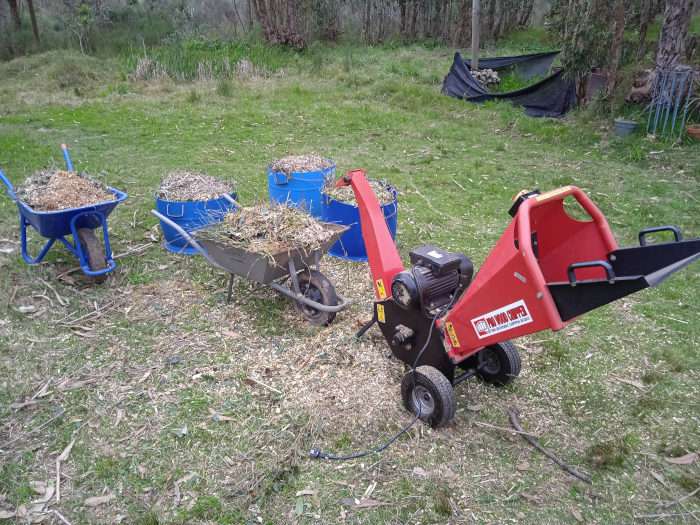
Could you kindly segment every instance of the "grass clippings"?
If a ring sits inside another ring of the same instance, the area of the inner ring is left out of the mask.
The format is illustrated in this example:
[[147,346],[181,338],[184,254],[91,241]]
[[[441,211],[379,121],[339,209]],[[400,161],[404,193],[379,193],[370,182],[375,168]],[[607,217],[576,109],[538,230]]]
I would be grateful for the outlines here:
[[202,238],[214,240],[226,245],[238,247],[251,252],[270,254],[285,250],[300,248],[311,250],[317,249],[335,233],[306,212],[297,208],[276,204],[261,204],[253,206],[240,208],[226,215],[223,221],[215,226],[204,229],[198,235]]
[[[324,188],[323,193],[329,196],[336,201],[351,205],[357,207],[358,205],[354,192],[351,186],[336,187],[334,182]],[[379,202],[382,206],[393,203],[395,199],[394,195],[389,186],[386,182],[377,180],[368,180],[370,186]]]
[[87,174],[60,170],[43,170],[35,173],[26,179],[17,192],[20,199],[36,211],[55,211],[92,205],[103,202],[112,200],[116,198],[104,185],[90,178]]
[[159,189],[158,196],[162,199],[172,201],[204,201],[218,198],[232,191],[231,184],[200,172],[184,170],[176,170],[168,174],[162,181]]
[[276,173],[284,173],[287,175],[294,173],[302,173],[319,171],[333,166],[333,162],[316,154],[310,154],[306,155],[292,155],[281,158],[271,164],[271,170]]

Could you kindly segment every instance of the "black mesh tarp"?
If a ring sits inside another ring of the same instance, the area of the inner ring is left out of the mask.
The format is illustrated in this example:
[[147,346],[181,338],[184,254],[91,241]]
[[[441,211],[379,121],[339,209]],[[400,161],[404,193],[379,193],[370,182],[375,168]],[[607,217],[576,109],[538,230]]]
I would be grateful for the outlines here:
[[[487,58],[480,58],[479,63],[480,69],[492,69],[498,71],[513,69],[520,76],[525,79],[544,75],[548,73],[553,62],[560,51],[553,51],[515,56]],[[464,59],[465,64],[471,69],[471,59]]]
[[[447,95],[473,102],[483,102],[489,100],[507,100],[525,109],[527,115],[539,117],[561,117],[576,105],[575,82],[564,78],[562,72],[558,71],[542,80],[524,88],[515,91],[503,93],[491,93],[472,76],[467,62],[461,57],[460,53],[456,53],[449,72],[443,81],[442,92]],[[520,57],[502,57],[497,59],[489,59],[479,60],[480,67],[488,67],[488,60],[512,61],[507,65],[513,65],[512,60]],[[501,63],[500,68],[507,67]]]

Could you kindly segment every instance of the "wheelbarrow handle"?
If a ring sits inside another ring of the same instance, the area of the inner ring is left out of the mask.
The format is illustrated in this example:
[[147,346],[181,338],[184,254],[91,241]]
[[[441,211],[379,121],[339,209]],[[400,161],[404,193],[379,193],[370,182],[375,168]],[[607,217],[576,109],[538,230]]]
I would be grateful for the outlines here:
[[216,262],[200,244],[187,232],[183,228],[167,217],[155,210],[151,210],[151,213],[161,221],[175,230],[188,244],[194,248],[209,261],[212,265],[229,273],[229,270],[228,270]]
[[226,193],[222,195],[223,198],[236,207],[241,207],[237,200],[233,198],[230,194]]
[[2,181],[6,187],[7,192],[11,199],[16,202],[18,201],[17,197],[15,193],[14,188],[11,182],[10,181],[0,169],[0,181]]
[[646,236],[651,233],[661,232],[665,231],[669,231],[673,233],[676,242],[681,241],[683,237],[679,227],[672,225],[665,225],[663,226],[651,227],[641,230],[638,235],[639,239],[640,246],[647,246]]
[[151,213],[160,220],[172,228],[191,246],[201,253],[202,255],[206,255],[206,252],[196,240],[186,231],[183,228],[167,217],[155,210],[151,210]]
[[61,147],[63,154],[66,166],[68,171],[73,172],[74,170],[73,164],[70,156],[68,148],[66,144],[61,144]]
[[614,283],[616,277],[613,268],[608,262],[601,260],[596,260],[592,261],[588,261],[570,264],[567,271],[569,282],[572,286],[576,286],[577,283],[575,273],[576,269],[585,268],[600,267],[605,270],[607,279],[610,283]]

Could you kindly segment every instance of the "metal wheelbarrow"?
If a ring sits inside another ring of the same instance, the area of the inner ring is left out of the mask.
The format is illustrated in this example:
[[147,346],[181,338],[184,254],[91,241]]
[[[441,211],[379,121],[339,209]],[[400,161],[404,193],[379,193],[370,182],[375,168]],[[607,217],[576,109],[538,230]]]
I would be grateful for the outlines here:
[[[17,205],[19,214],[21,253],[25,262],[30,265],[40,264],[57,239],[78,259],[82,272],[98,281],[104,280],[107,274],[116,268],[116,263],[113,259],[108,232],[107,217],[119,203],[127,199],[127,194],[112,187],[106,189],[114,195],[116,199],[87,206],[54,211],[37,211],[18,198],[10,181],[0,169],[0,179],[6,187],[7,193]],[[47,240],[36,257],[29,255],[27,245],[27,226],[32,227]],[[63,144],[62,148],[67,170],[74,171],[67,147]],[[103,247],[96,236],[94,230],[101,227],[102,231]],[[72,234],[72,242],[65,237]]]
[[[152,214],[172,228],[196,250],[200,253],[214,266],[230,274],[227,295],[227,303],[231,301],[234,277],[239,276],[255,282],[269,286],[293,301],[304,317],[312,324],[322,326],[328,325],[334,320],[336,313],[347,307],[351,303],[336,292],[334,285],[320,270],[320,258],[338,239],[348,227],[335,224],[326,224],[326,227],[334,231],[333,235],[316,249],[307,249],[300,247],[289,249],[282,249],[270,255],[249,251],[207,239],[196,238],[197,232],[205,230],[207,226],[191,234],[171,220],[153,209]],[[225,196],[235,204],[232,198]]]

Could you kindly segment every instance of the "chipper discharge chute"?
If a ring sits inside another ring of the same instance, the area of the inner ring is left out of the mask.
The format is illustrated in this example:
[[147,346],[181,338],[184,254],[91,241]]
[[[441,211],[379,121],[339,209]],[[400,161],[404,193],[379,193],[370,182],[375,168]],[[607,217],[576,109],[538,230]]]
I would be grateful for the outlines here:
[[[360,336],[376,321],[394,355],[412,367],[402,381],[402,395],[405,406],[435,427],[453,419],[455,408],[453,386],[475,375],[490,383],[504,386],[520,373],[520,358],[510,339],[547,329],[559,330],[577,316],[647,287],[654,286],[700,257],[700,238],[685,240],[676,226],[649,227],[639,233],[640,246],[619,248],[604,216],[581,189],[569,186],[541,194],[535,191],[519,195],[510,210],[513,219],[473,280],[473,265],[466,255],[448,252],[434,246],[422,246],[410,252],[411,268],[405,269],[387,228],[377,200],[361,170],[355,170],[338,179],[337,185],[352,185],[359,205],[361,224],[376,295],[373,319],[359,332]],[[575,199],[589,219],[579,221],[567,213],[564,202],[567,197]],[[647,244],[647,237],[658,232],[673,233],[673,242]]]

